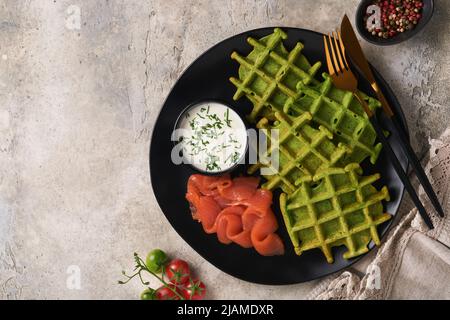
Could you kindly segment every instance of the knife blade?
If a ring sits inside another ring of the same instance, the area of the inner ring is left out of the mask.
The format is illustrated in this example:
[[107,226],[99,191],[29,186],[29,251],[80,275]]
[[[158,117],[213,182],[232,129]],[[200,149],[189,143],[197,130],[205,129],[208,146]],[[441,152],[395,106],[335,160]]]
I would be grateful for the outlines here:
[[370,83],[377,96],[378,100],[381,102],[383,110],[391,118],[394,114],[387,101],[384,95],[378,85],[368,62],[360,45],[349,19],[345,14],[341,24],[341,32],[342,40],[344,44],[346,51],[354,63],[360,70],[364,76]]

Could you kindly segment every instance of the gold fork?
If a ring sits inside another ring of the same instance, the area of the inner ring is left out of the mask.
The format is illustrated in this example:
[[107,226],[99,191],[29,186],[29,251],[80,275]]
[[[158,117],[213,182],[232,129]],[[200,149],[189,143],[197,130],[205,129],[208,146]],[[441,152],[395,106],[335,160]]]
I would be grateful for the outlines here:
[[339,30],[327,36],[323,35],[326,59],[328,70],[335,86],[340,89],[352,92],[362,106],[369,118],[376,132],[379,139],[382,144],[387,157],[391,162],[397,174],[403,183],[406,189],[410,195],[422,218],[430,229],[434,228],[431,220],[405,172],[385,136],[382,128],[378,120],[375,112],[370,109],[367,103],[358,90],[358,80],[350,68],[345,55],[345,48],[342,41]]

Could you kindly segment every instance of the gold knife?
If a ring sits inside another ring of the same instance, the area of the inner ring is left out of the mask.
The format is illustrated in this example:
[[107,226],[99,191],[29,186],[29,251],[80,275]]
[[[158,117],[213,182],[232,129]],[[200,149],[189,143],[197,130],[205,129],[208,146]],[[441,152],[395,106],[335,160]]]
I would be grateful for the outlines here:
[[365,78],[369,81],[372,88],[375,92],[379,101],[381,102],[384,112],[391,118],[394,114],[387,101],[384,95],[380,89],[377,83],[367,60],[365,57],[362,49],[347,15],[344,15],[341,25],[341,33],[343,42],[347,52],[355,64],[360,70],[363,74]]
[[372,71],[361,47],[351,24],[346,14],[341,22],[341,36],[347,53],[355,65],[359,68],[363,75],[370,84],[382,106],[384,112],[391,120],[394,126],[396,135],[400,138],[401,143],[400,144],[404,152],[411,164],[418,178],[431,202],[440,216],[444,218],[444,212],[434,191],[427,177],[404,132],[403,126],[398,121],[384,95],[378,85]]

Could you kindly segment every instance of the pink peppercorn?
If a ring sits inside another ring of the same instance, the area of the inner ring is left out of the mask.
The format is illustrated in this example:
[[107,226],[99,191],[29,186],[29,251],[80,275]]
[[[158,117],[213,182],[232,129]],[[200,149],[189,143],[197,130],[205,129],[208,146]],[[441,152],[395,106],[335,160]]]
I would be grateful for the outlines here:
[[[372,4],[378,5],[380,7],[381,15],[380,17],[381,21],[381,28],[374,29],[374,28],[367,27],[368,30],[372,35],[384,38],[392,38],[398,34],[412,29],[418,22],[422,16],[421,11],[423,7],[423,0],[374,0]],[[365,18],[366,20],[371,14],[368,13]]]

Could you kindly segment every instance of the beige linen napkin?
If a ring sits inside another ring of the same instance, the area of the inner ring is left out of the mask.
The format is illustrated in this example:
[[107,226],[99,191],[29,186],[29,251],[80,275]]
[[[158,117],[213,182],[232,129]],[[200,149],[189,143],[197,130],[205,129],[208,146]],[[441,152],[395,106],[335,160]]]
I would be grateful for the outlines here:
[[[367,268],[365,275],[360,277],[354,273],[347,271],[337,277],[322,283],[310,295],[310,299],[450,299],[450,177],[450,127],[439,139],[430,141],[430,159],[426,170],[446,214],[444,220],[432,215],[435,230],[427,230],[416,209],[412,209],[390,233],[374,259]],[[421,198],[428,212],[434,213],[433,208],[425,194],[420,190]]]

